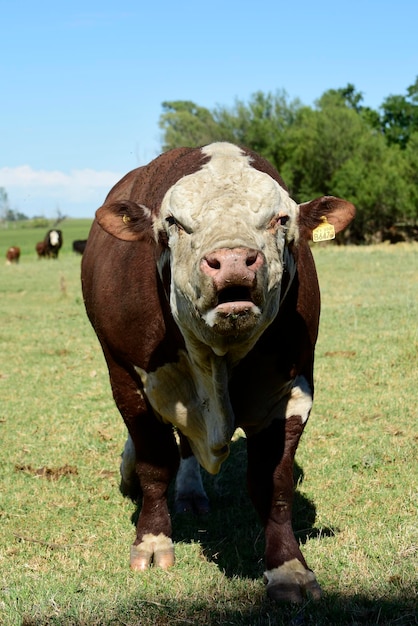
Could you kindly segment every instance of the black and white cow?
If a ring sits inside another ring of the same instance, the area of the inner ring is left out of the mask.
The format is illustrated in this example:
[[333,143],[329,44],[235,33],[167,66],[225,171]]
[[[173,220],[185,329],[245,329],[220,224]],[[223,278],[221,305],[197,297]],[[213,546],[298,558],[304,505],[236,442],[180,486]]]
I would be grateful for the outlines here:
[[47,232],[43,241],[36,244],[36,250],[39,258],[43,257],[57,259],[58,255],[63,243],[62,231],[57,229],[52,229]]

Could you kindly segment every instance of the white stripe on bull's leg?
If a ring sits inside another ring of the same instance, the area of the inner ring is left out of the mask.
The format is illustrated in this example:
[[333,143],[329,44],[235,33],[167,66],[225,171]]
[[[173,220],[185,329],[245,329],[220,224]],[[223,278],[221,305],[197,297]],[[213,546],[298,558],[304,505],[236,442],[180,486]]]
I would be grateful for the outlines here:
[[209,512],[209,501],[203,485],[199,463],[193,455],[181,460],[179,469],[176,477],[175,488],[175,509],[176,513],[194,512],[198,514],[205,514]]
[[121,459],[120,472],[121,476],[120,489],[122,495],[129,497],[135,501],[140,492],[139,480],[135,470],[136,462],[136,454],[133,441],[129,433],[126,441]]
[[312,390],[308,382],[304,376],[298,376],[295,380],[290,392],[289,399],[286,408],[286,418],[296,415],[301,417],[302,423],[305,424],[309,417],[313,402]]
[[[250,496],[264,526],[266,543],[265,555],[267,590],[270,597],[278,601],[300,602],[309,591],[314,597],[319,597],[320,589],[313,574],[308,568],[294,535],[292,527],[292,508],[294,491],[293,474],[294,457],[306,419],[298,415],[288,415],[286,419],[275,419],[269,427],[255,435],[248,438],[248,486]],[[305,397],[302,403],[294,395],[294,406],[306,407]]]

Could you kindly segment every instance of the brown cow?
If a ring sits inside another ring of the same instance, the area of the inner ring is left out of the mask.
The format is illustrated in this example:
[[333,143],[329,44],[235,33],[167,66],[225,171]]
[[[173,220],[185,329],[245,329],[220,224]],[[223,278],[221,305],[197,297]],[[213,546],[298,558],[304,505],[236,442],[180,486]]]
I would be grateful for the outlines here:
[[44,241],[41,241],[37,243],[35,247],[38,257],[38,259],[45,257],[46,255],[47,250],[46,245]]
[[21,251],[19,247],[15,246],[12,246],[7,250],[6,255],[6,264],[9,265],[13,264],[13,263],[17,264],[19,262]]
[[[166,497],[167,487],[179,468],[176,480],[177,510],[208,510],[208,501],[202,485],[198,462],[211,474],[217,473],[229,452],[230,442],[236,427],[241,427],[247,436],[249,493],[264,526],[267,593],[273,599],[300,602],[307,592],[317,599],[322,593],[302,554],[292,531],[293,464],[296,448],[312,407],[314,348],[318,331],[320,300],[316,271],[308,243],[315,229],[318,239],[331,237],[330,230],[340,231],[354,218],[354,205],[335,197],[322,197],[297,206],[276,170],[259,155],[228,143],[215,143],[202,148],[177,148],[162,155],[147,165],[130,172],[112,189],[96,215],[82,260],[82,285],[87,313],[100,341],[108,365],[113,396],[129,432],[121,467],[121,491],[135,500],[142,494],[142,506],[130,559],[132,569],[144,570],[152,563],[165,569],[175,562]],[[180,461],[174,430],[180,438]]]

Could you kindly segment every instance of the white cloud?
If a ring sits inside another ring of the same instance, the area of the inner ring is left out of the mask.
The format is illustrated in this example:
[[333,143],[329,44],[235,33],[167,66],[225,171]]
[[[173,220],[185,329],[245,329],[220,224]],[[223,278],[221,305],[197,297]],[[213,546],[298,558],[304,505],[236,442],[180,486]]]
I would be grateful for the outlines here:
[[78,216],[90,216],[100,206],[111,187],[121,178],[122,174],[109,171],[98,171],[87,169],[65,172],[54,170],[36,170],[27,164],[13,168],[9,167],[0,168],[0,186],[6,189],[12,209],[16,208],[30,216],[35,213],[50,214],[58,207],[66,214]]

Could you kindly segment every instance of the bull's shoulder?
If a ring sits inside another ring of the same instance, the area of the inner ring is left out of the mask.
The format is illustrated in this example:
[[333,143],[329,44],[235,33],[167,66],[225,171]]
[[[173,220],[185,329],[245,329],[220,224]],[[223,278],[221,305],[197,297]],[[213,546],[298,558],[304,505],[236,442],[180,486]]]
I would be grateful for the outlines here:
[[88,316],[103,345],[114,353],[115,358],[121,357],[142,367],[155,367],[166,361],[176,360],[177,349],[183,345],[183,339],[172,318],[168,301],[156,268],[155,251],[155,242],[142,240],[129,242],[116,238],[108,233],[95,221],[92,226],[81,264],[81,273],[83,296]]

